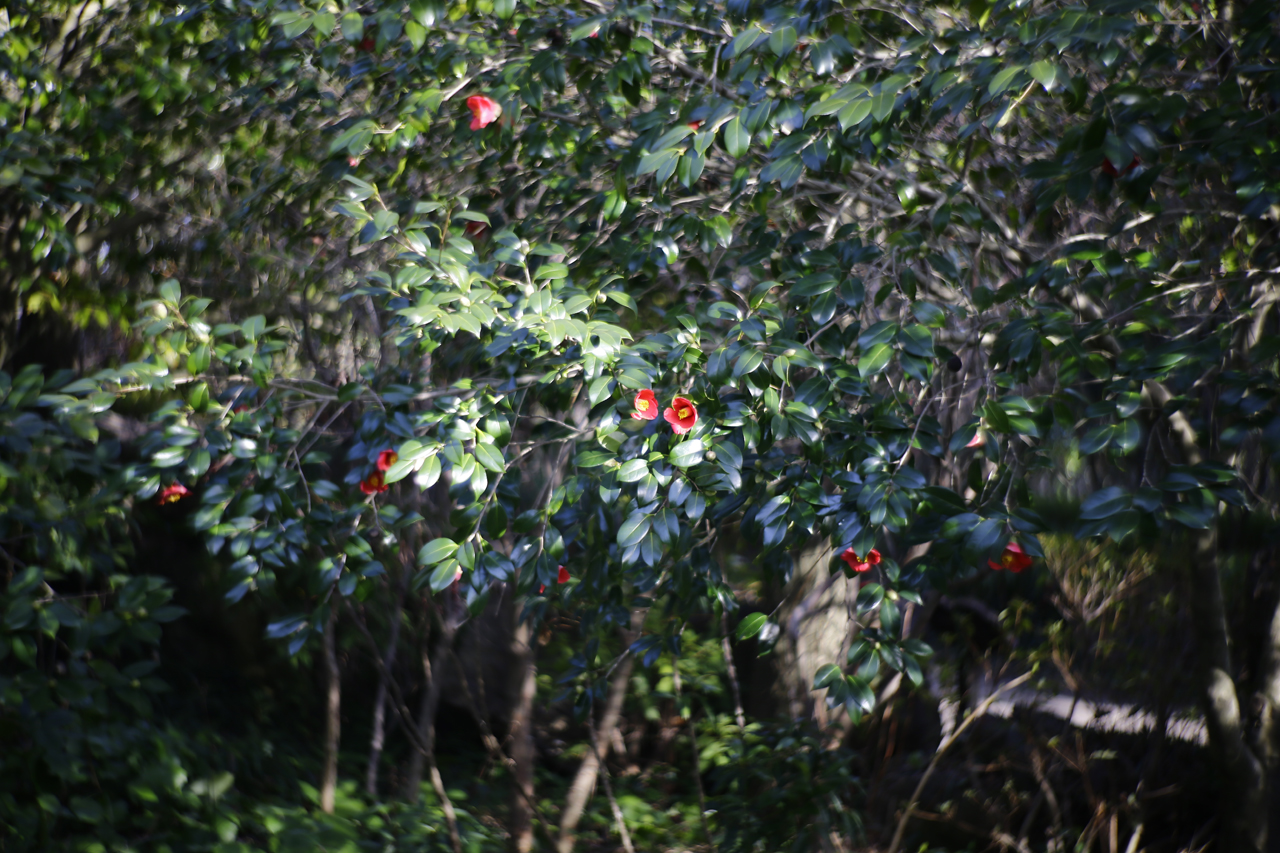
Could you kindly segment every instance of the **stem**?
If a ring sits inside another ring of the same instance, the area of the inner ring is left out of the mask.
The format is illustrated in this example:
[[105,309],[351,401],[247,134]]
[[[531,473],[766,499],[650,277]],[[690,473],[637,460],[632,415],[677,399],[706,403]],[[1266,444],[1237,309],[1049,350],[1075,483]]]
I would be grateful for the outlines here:
[[[624,848],[627,853],[635,853],[629,833],[626,826],[624,817],[613,793],[609,774],[599,747],[594,715],[594,702],[588,702],[588,723],[592,753],[598,768],[598,773],[603,783],[608,801]],[[625,680],[622,693],[625,694]],[[573,841],[570,837],[570,847]],[[628,664],[632,660],[628,657]],[[600,726],[603,728],[604,720]]]
[[379,677],[375,697],[372,730],[366,776],[366,792],[372,798],[376,798],[379,764],[385,741],[385,723],[388,692],[388,677],[394,667],[401,624],[401,617],[406,586],[403,582],[397,586],[389,638],[383,658],[383,664],[379,669]]
[[[596,777],[603,774],[607,780],[607,771],[603,769],[603,760],[607,757],[614,729],[617,725],[625,698],[635,657],[628,655],[618,668],[611,683],[605,709],[598,728],[592,728],[589,734],[592,742],[592,751],[583,759],[569,791],[561,821],[561,830],[557,845],[558,853],[570,853],[574,846],[574,832],[593,790]],[[629,638],[624,637],[629,646]],[[597,748],[598,742],[604,745]]]
[[887,853],[897,853],[908,823],[918,804],[922,791],[935,770],[939,761],[943,755],[967,729],[972,723],[985,714],[989,708],[1003,693],[1016,687],[1030,679],[1033,673],[1029,672],[1005,684],[996,690],[974,710],[938,748],[925,772],[918,783],[898,824]]
[[[438,679],[433,678],[434,669],[429,658],[424,654],[424,669],[428,682],[428,697],[424,701],[425,708],[420,709],[421,723],[415,723],[396,682],[384,668],[382,658],[376,653],[378,648],[375,640],[361,616],[348,598],[346,603],[359,629],[374,651],[374,661],[385,676],[394,701],[394,706],[401,718],[410,741],[428,765],[434,790],[439,798],[446,820],[454,853],[462,853],[462,846],[457,827],[456,814],[436,766],[433,749],[434,737],[434,711],[438,703]],[[451,642],[452,633],[447,633],[438,642]],[[435,691],[436,695],[432,697],[430,691]]]
[[323,657],[325,666],[327,689],[324,764],[320,796],[321,811],[330,814],[334,813],[340,732],[340,703],[341,699],[340,676],[335,639],[337,619],[336,607],[330,607],[328,619],[323,634]]
[[745,750],[745,717],[742,703],[740,686],[730,644],[727,611],[722,609],[721,615],[722,641],[722,652],[725,660],[727,673],[731,685],[734,702],[736,721],[743,739],[743,746]]

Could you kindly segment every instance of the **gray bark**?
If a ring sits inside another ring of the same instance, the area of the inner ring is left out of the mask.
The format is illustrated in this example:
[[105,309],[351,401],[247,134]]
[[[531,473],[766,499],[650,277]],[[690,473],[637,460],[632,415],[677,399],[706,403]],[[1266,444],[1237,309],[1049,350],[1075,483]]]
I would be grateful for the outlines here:
[[1219,763],[1224,780],[1219,838],[1220,849],[1250,853],[1263,853],[1266,847],[1268,817],[1264,768],[1247,741],[1241,706],[1232,673],[1224,605],[1218,567],[1217,529],[1212,527],[1198,535],[1194,563],[1191,575],[1193,587],[1189,598],[1200,648],[1200,679],[1204,694],[1205,712],[1211,747]]
[[[514,853],[530,853],[534,844],[532,804],[534,793],[534,773],[535,747],[533,736],[533,707],[536,690],[535,638],[529,621],[517,623],[512,641],[515,658],[516,700],[511,717],[511,756],[514,763],[514,786],[511,803],[510,846]],[[518,621],[520,609],[514,608]]]

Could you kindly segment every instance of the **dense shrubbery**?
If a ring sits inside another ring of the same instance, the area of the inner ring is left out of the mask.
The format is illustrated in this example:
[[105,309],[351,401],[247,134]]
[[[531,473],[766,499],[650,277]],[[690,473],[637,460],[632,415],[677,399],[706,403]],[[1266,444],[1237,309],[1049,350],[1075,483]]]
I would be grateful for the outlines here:
[[[0,663],[0,813],[9,849],[466,848],[571,849],[575,843],[754,850],[846,849],[868,837],[894,851],[919,832],[936,743],[922,697],[951,674],[963,708],[1017,672],[1035,672],[1042,689],[1151,688],[1139,661],[1120,661],[1099,629],[1135,590],[1165,595],[1147,632],[1121,632],[1130,648],[1170,649],[1170,632],[1194,635],[1195,691],[1156,691],[1160,715],[1198,695],[1225,797],[1217,832],[1223,849],[1263,849],[1267,782],[1280,763],[1275,454],[1278,449],[1276,11],[1264,3],[1013,3],[868,7],[827,2],[531,6],[506,0],[192,6],[125,0],[116,4],[20,3],[2,18],[0,198],[0,555],[5,575]],[[1028,723],[1028,747],[1001,746],[1012,767],[973,830],[1005,846],[1085,844],[1105,831],[1138,837],[1163,809],[1127,796],[1161,776],[1162,734],[1120,791],[1096,794],[1081,739],[1074,758]],[[926,819],[973,827],[953,808]],[[1175,820],[1161,844],[1195,835]]]

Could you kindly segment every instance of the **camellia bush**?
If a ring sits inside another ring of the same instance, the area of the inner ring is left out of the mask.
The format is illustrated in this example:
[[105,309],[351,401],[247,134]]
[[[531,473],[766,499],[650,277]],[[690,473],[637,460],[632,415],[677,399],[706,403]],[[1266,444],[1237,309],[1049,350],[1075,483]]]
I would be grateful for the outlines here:
[[[113,8],[114,24],[183,33],[185,57],[208,55],[216,71],[173,106],[242,122],[211,141],[175,133],[223,194],[188,231],[134,222],[173,255],[134,282],[129,363],[50,382],[43,397],[30,370],[12,381],[8,399],[60,414],[85,450],[49,449],[39,476],[101,483],[104,519],[80,515],[83,526],[106,530],[124,497],[178,508],[228,570],[227,601],[264,596],[288,614],[266,629],[292,653],[315,648],[329,673],[323,806],[333,809],[340,710],[334,635],[345,624],[379,663],[378,717],[398,714],[442,801],[455,850],[460,838],[427,725],[409,707],[391,669],[406,598],[426,599],[436,632],[449,629],[444,600],[507,617],[515,672],[509,737],[490,746],[511,773],[513,847],[572,846],[575,817],[536,811],[532,706],[538,629],[556,612],[573,613],[581,653],[553,677],[571,690],[593,733],[585,792],[595,778],[614,693],[621,703],[632,668],[679,655],[685,626],[711,616],[725,638],[770,644],[791,627],[769,613],[736,614],[745,585],[783,588],[816,550],[831,576],[858,580],[845,655],[799,676],[853,724],[874,711],[887,683],[922,685],[931,650],[912,629],[947,584],[1000,571],[1037,572],[1046,494],[1080,500],[1074,535],[1128,542],[1184,540],[1208,730],[1225,779],[1221,845],[1261,850],[1267,833],[1266,780],[1280,759],[1274,732],[1280,647],[1268,645],[1249,683],[1229,654],[1217,566],[1244,545],[1221,533],[1224,519],[1260,519],[1274,555],[1277,335],[1276,11],[1265,3],[972,3],[957,7],[826,3],[411,3],[364,6],[269,4],[239,19],[216,3],[161,21],[145,2]],[[46,194],[34,142],[0,166],[5,192],[40,210],[44,225],[15,224],[23,265],[7,267],[16,304],[30,304],[46,267],[71,265],[82,220],[115,223],[167,188],[157,180],[126,203],[83,186],[74,202]],[[23,666],[37,666],[28,633],[57,636],[71,587],[34,594],[50,561],[22,536],[33,523],[8,510],[0,543],[12,547],[5,646]],[[153,402],[125,460],[97,437],[93,417],[149,394]],[[14,459],[31,459],[18,409],[4,410],[6,504],[40,506]],[[856,837],[846,793],[825,793],[804,832]],[[737,784],[747,785],[765,735],[745,722],[737,697]],[[164,590],[114,593],[164,621]],[[59,11],[32,7],[9,18],[28,38]],[[713,816],[705,833],[747,850],[752,839]],[[66,166],[91,175],[96,151]]]

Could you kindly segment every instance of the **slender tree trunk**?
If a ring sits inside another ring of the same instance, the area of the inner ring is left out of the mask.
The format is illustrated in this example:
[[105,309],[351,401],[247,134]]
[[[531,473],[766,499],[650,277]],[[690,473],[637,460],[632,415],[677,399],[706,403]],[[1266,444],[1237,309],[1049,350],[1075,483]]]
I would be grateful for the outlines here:
[[1211,746],[1223,777],[1219,839],[1219,849],[1242,853],[1263,853],[1266,847],[1268,817],[1263,765],[1251,749],[1246,736],[1239,698],[1232,674],[1224,605],[1218,569],[1217,528],[1213,527],[1198,534],[1192,577],[1193,588],[1189,598],[1200,648],[1200,674]]
[[[511,717],[511,756],[514,763],[514,786],[511,804],[510,846],[514,853],[530,853],[534,844],[532,804],[534,795],[534,771],[535,749],[533,737],[533,708],[536,686],[535,636],[528,621],[518,621],[513,636],[513,651],[517,662],[515,676],[517,680],[516,701]],[[513,608],[516,620],[520,618],[520,607]]]
[[1256,749],[1262,761],[1267,779],[1270,822],[1268,834],[1269,850],[1280,850],[1280,602],[1278,602],[1271,619],[1267,640],[1267,645],[1263,652],[1260,677],[1256,697],[1256,704],[1259,708],[1259,720]]
[[320,795],[321,810],[330,814],[334,813],[338,762],[338,753],[340,738],[340,675],[336,651],[336,639],[337,609],[335,604],[331,609],[323,635],[323,652],[327,681],[327,691],[324,766]]
[[401,583],[397,588],[389,639],[383,658],[384,666],[379,669],[379,677],[375,695],[372,729],[366,776],[366,792],[371,797],[376,797],[380,757],[384,748],[387,700],[388,696],[388,678],[394,667],[400,630],[405,586]]
[[573,849],[575,840],[574,833],[588,800],[593,792],[596,780],[600,773],[600,764],[608,755],[614,730],[617,724],[625,698],[633,665],[633,657],[629,654],[617,667],[598,727],[591,737],[598,747],[588,752],[582,762],[569,791],[561,820],[561,830],[557,845],[558,853],[568,853]]
[[[434,721],[438,709],[441,689],[441,664],[453,640],[453,632],[445,625],[445,632],[438,638],[433,655],[428,640],[424,642],[421,653],[421,660],[425,681],[418,712],[417,729],[422,740],[433,753],[434,749]],[[407,799],[416,802],[423,777],[427,757],[420,751],[415,750],[410,762],[405,794]]]
[[[421,660],[425,678],[417,716],[417,730],[424,739],[433,733],[433,722],[439,695],[436,689],[428,643],[424,642],[421,654]],[[411,757],[405,783],[404,796],[408,801],[417,803],[425,765],[425,757],[421,751],[415,750]]]

